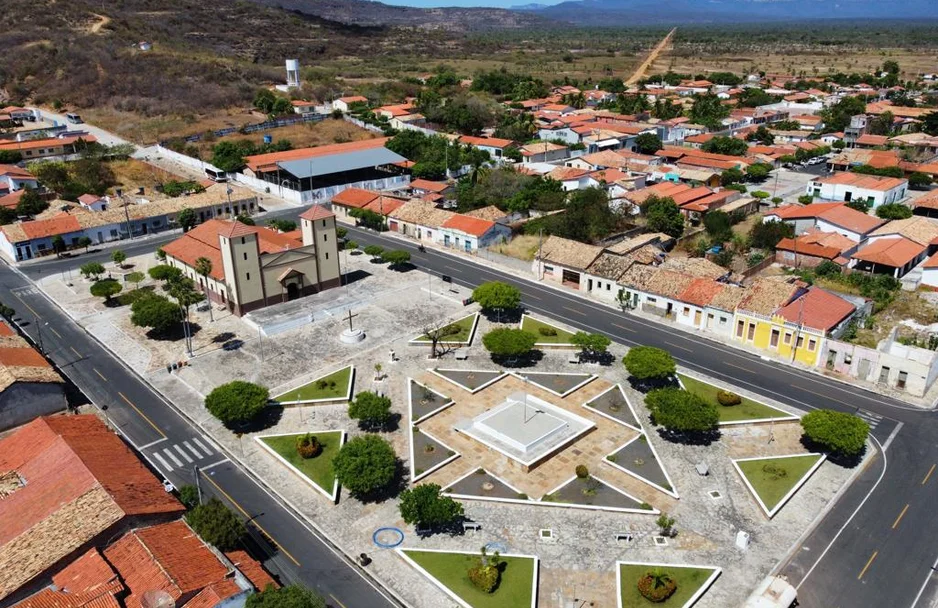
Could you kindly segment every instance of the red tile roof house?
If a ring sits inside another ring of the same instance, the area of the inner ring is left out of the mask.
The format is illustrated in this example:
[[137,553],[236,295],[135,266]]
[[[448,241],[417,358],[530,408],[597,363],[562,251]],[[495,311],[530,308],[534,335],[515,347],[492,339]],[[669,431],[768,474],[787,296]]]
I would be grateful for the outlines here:
[[504,156],[506,150],[511,147],[515,146],[514,142],[506,139],[490,137],[477,137],[464,135],[459,137],[459,142],[463,144],[472,146],[489,153],[494,161],[500,161]]
[[810,230],[816,229],[823,232],[834,232],[842,235],[856,242],[862,242],[874,231],[885,224],[885,220],[855,210],[842,203],[814,203],[806,206],[794,205],[783,206],[767,211],[763,218],[763,222],[776,221],[782,221],[793,225],[796,235],[800,235]]
[[34,175],[26,169],[14,165],[0,164],[0,194],[5,193],[14,192],[27,187],[34,188],[38,187],[38,182]]
[[15,608],[101,608],[112,607],[141,608],[154,605],[160,598],[182,608],[206,608],[243,606],[246,596],[271,584],[278,586],[258,563],[243,551],[219,554],[204,543],[183,520],[132,530],[102,549],[92,548],[51,577],[53,584],[17,604]]
[[506,241],[511,236],[511,230],[508,226],[484,219],[460,214],[454,214],[441,225],[442,245],[470,253],[474,253],[481,249]]
[[847,172],[840,172],[827,177],[815,179],[806,185],[806,194],[810,195],[825,201],[864,201],[868,208],[874,209],[884,204],[890,204],[899,202],[906,198],[908,189],[908,180],[901,178],[884,177]]
[[[320,292],[341,285],[341,276],[334,214],[321,205],[314,205],[300,215],[300,235],[279,233],[269,228],[245,225],[237,221],[211,220],[200,225],[163,247],[168,265],[179,268],[206,294],[210,301],[226,306],[233,313],[240,316],[256,309]],[[206,258],[211,262],[212,270],[206,278],[195,271],[198,258]]]
[[0,599],[5,605],[33,593],[49,583],[51,575],[94,546],[102,546],[133,526],[177,519],[185,509],[118,437],[94,415],[40,417],[0,441],[0,573]]
[[22,425],[38,416],[59,412],[65,410],[66,402],[64,380],[44,357],[5,323],[0,321],[0,430]]
[[925,217],[914,216],[908,219],[891,221],[873,231],[869,235],[865,246],[852,256],[851,267],[873,273],[889,274],[895,278],[901,278],[928,256],[938,251],[938,224]]

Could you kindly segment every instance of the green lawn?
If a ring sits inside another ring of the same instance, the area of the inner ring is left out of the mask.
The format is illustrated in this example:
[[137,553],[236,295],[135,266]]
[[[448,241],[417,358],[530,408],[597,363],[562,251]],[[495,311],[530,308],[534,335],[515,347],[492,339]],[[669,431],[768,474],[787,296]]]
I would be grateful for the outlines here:
[[306,459],[299,456],[296,449],[296,440],[304,433],[282,436],[261,437],[261,440],[328,494],[332,493],[334,486],[335,478],[332,463],[341,446],[342,431],[337,431],[313,433],[319,440],[323,447],[322,452],[314,458]]
[[[533,334],[537,337],[537,343],[550,344],[571,344],[572,333],[550,324],[539,321],[529,316],[524,316],[520,328]],[[556,335],[552,336],[546,336],[541,334],[539,329],[543,327],[556,331]]]
[[477,563],[479,559],[478,555],[429,552],[406,549],[405,553],[440,582],[474,608],[527,608],[531,605],[534,568],[534,559],[528,558],[501,557],[505,565],[499,585],[492,594],[484,593],[476,588],[470,581],[467,574],[468,569]]
[[636,608],[658,606],[669,608],[681,608],[705,582],[713,574],[713,569],[707,568],[661,566],[660,568],[669,573],[677,585],[674,594],[664,602],[654,603],[643,597],[638,590],[638,580],[649,571],[659,567],[655,566],[621,564],[619,568],[621,585],[620,592],[623,608]]
[[352,371],[352,367],[346,367],[333,373],[314,380],[304,385],[278,395],[274,399],[288,402],[297,401],[308,401],[322,399],[344,399],[348,394]]
[[[446,336],[442,341],[444,343],[453,343],[468,342],[471,336],[472,329],[477,315],[473,314],[460,319],[450,324],[458,327],[460,331],[455,334]],[[424,333],[413,341],[430,343],[429,339]]]
[[720,418],[720,422],[732,422],[746,420],[752,420],[772,418],[789,418],[790,414],[741,396],[743,402],[734,406],[720,406],[717,400],[717,394],[721,389],[708,383],[700,381],[682,374],[678,374],[687,391],[693,393],[710,402],[717,404],[717,408]]
[[[755,490],[768,510],[774,509],[785,495],[797,484],[822,456],[816,455],[805,455],[786,458],[768,458],[740,462],[736,463]],[[766,470],[766,465],[774,466],[777,470]]]

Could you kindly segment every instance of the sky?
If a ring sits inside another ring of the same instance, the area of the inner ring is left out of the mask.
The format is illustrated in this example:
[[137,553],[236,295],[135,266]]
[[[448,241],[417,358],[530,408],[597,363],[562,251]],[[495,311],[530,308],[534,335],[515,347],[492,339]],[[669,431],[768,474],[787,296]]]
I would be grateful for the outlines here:
[[385,4],[418,7],[423,8],[447,6],[472,7],[487,6],[487,7],[508,8],[519,5],[528,4],[533,2],[550,5],[559,3],[564,0],[456,0],[382,0]]

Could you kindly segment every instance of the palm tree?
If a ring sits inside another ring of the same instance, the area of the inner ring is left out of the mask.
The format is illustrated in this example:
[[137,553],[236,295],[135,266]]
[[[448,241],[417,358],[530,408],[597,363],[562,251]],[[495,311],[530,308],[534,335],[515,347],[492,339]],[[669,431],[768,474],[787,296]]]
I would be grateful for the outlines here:
[[657,589],[668,586],[671,583],[672,579],[671,575],[666,571],[660,568],[655,568],[646,574],[651,580],[653,589]]
[[208,277],[212,271],[212,261],[205,257],[199,257],[195,262],[195,269],[198,274],[203,277],[202,284],[205,296],[209,303],[210,321],[214,322],[211,303],[207,289]]

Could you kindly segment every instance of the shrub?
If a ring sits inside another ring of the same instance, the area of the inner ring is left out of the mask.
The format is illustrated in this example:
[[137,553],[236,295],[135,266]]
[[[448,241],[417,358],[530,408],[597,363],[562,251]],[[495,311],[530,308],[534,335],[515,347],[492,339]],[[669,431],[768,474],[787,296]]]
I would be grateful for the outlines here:
[[468,577],[474,586],[485,593],[492,593],[498,586],[500,579],[500,557],[497,551],[490,558],[487,554],[486,547],[481,548],[480,563],[472,567],[468,571]]
[[523,330],[514,328],[499,328],[486,333],[483,337],[483,344],[490,353],[495,356],[522,356],[528,354],[535,346],[537,338],[532,334]]
[[110,303],[111,297],[122,291],[122,286],[116,279],[103,279],[93,284],[90,289],[91,295],[104,298],[106,303]]
[[241,539],[245,533],[244,525],[237,515],[217,499],[213,497],[207,503],[195,507],[185,517],[186,521],[202,539],[222,551],[230,551],[238,548]]
[[97,280],[98,277],[106,272],[105,268],[100,263],[94,262],[89,262],[81,266],[79,270],[84,277],[93,280]]
[[640,380],[646,380],[653,379],[662,380],[671,376],[676,371],[676,365],[670,353],[662,349],[646,346],[637,346],[630,349],[623,359],[623,363],[630,374]]
[[463,515],[463,509],[462,504],[447,496],[441,495],[441,487],[436,484],[420,484],[401,493],[399,507],[401,516],[406,523],[432,527],[449,524]]
[[541,336],[550,337],[557,336],[558,333],[556,329],[546,326],[538,326],[538,332]]
[[350,418],[358,420],[363,427],[370,428],[377,428],[386,425],[390,420],[392,415],[390,410],[391,406],[391,399],[372,392],[365,391],[357,394],[355,399],[349,403],[348,410],[348,414]]
[[317,457],[322,451],[322,446],[317,437],[309,433],[308,433],[298,438],[297,437],[296,446],[297,452],[302,458],[307,459]]
[[808,413],[801,420],[801,425],[807,438],[833,454],[851,457],[857,456],[862,453],[869,431],[869,425],[862,419],[855,415],[826,409],[819,409]]
[[805,194],[807,195],[802,195],[797,198],[798,202],[804,205],[808,205],[813,203],[813,196],[809,195]]
[[587,466],[580,464],[575,467],[575,473],[577,478],[584,479],[589,477],[589,472]]
[[720,390],[717,394],[717,400],[720,405],[725,406],[734,406],[740,404],[742,400],[740,396],[730,391]]
[[367,245],[364,249],[364,253],[371,257],[373,259],[379,259],[384,251],[383,247],[376,245]]
[[663,602],[673,595],[677,588],[677,584],[669,574],[663,571],[657,569],[648,572],[638,580],[638,589],[641,595],[653,603],[659,603]]
[[372,494],[388,486],[395,478],[398,466],[396,454],[389,443],[377,435],[363,435],[352,439],[341,448],[333,463],[336,477],[339,481],[352,495],[365,496]]
[[251,421],[266,408],[269,398],[269,393],[267,388],[248,382],[237,380],[219,386],[212,390],[205,399],[205,405],[207,410],[226,425],[243,423]]
[[265,590],[248,596],[244,606],[248,608],[327,608],[326,601],[314,591],[297,585],[291,585],[277,588],[268,584]]
[[651,412],[656,424],[660,424],[670,431],[685,432],[707,432],[716,429],[719,423],[719,416],[716,405],[705,401],[696,394],[673,387],[651,390],[646,397],[645,402]]
[[179,488],[179,501],[188,509],[192,509],[199,504],[198,490],[196,486],[190,485],[185,485]]
[[485,310],[512,310],[520,307],[521,297],[521,292],[517,287],[501,282],[485,282],[474,289],[472,295],[473,300],[478,303]]

